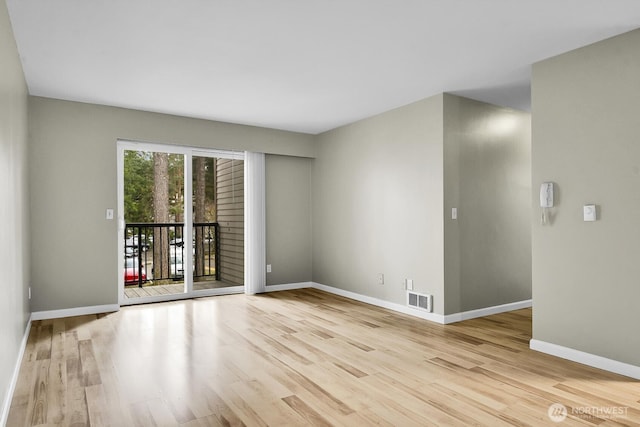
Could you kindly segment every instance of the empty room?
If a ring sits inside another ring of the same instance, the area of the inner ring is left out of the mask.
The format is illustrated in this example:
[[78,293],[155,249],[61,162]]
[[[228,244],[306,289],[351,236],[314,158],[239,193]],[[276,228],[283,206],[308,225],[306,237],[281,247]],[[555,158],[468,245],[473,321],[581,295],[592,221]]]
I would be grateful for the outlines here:
[[0,5],[0,280],[0,426],[439,426],[640,425],[640,285],[640,3],[634,0],[482,1],[209,1],[103,2],[1,0]]

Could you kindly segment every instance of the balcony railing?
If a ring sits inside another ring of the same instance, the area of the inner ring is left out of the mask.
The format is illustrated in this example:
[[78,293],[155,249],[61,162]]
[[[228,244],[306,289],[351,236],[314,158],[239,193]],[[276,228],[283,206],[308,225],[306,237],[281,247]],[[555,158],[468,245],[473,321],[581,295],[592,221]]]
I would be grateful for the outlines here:
[[124,232],[125,266],[125,285],[137,285],[141,287],[146,283],[165,283],[184,280],[184,272],[185,250],[191,247],[193,258],[193,279],[212,280],[219,280],[220,276],[219,249],[219,223],[193,223],[192,243],[185,246],[184,235],[184,223],[126,223]]

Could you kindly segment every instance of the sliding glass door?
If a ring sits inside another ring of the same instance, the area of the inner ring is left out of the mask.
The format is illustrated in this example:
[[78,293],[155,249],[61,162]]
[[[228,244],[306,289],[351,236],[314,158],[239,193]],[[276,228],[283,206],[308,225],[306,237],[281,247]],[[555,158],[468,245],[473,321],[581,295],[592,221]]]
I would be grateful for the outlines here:
[[120,304],[161,301],[201,295],[242,292],[244,288],[244,153],[204,150],[194,150],[189,148],[122,141],[118,141],[119,245],[118,252],[119,260]]

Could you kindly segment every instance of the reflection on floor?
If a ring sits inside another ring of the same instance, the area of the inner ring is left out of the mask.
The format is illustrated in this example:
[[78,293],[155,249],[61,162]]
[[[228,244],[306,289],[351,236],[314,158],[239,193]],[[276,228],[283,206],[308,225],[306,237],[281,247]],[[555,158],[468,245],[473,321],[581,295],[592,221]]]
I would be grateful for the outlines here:
[[[125,298],[134,298],[154,296],[178,294],[184,293],[184,283],[175,283],[177,284],[145,286],[141,288],[137,286],[125,287]],[[224,281],[203,281],[199,282],[195,282],[193,288],[194,291],[202,290],[215,289],[236,286],[238,286]]]

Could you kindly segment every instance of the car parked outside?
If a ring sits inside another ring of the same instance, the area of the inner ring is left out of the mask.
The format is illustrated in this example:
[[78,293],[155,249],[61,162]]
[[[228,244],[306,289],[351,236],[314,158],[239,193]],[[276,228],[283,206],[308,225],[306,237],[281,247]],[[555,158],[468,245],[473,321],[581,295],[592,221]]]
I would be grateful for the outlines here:
[[175,279],[184,277],[183,258],[183,250],[179,247],[171,246],[170,249],[169,259],[170,277]]
[[125,240],[125,254],[128,256],[134,255],[138,253],[138,248],[141,247],[143,252],[145,252],[150,249],[150,245],[145,235],[142,235],[140,240],[137,235],[130,237]]
[[141,278],[141,282],[146,282],[147,278],[146,274],[146,270],[144,266],[142,267],[141,276],[140,275],[139,263],[138,258],[134,257],[125,257],[125,266],[124,273],[125,285],[138,284]]

